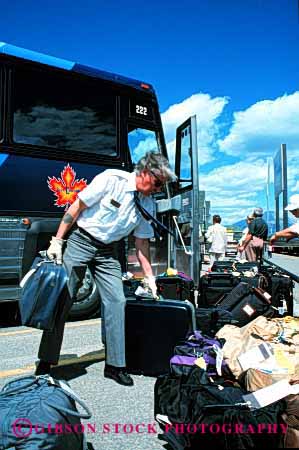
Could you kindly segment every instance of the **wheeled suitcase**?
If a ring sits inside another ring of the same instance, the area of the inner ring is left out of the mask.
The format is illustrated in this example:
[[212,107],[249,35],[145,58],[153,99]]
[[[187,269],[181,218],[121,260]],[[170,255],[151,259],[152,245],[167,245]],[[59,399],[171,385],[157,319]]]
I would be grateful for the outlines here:
[[188,300],[194,304],[194,283],[192,279],[184,275],[184,276],[177,275],[175,276],[157,276],[156,281],[158,294],[162,295],[164,298],[178,300]]
[[200,278],[200,290],[199,307],[206,307],[215,305],[215,304],[235,287],[239,282],[239,277],[234,276],[230,273],[225,273],[211,272],[204,275]]
[[195,313],[194,306],[188,301],[161,299],[162,300],[142,299],[138,298],[136,299],[127,299],[126,310],[126,329],[125,333],[126,343],[126,366],[129,373],[157,376],[168,373],[170,365],[169,362],[173,354],[174,347],[191,332],[195,331]]
[[267,317],[274,317],[275,311],[271,302],[271,297],[267,292],[260,288],[252,287],[247,283],[241,282],[221,301],[219,302],[218,306],[232,313],[232,318],[238,321],[238,326],[242,327],[260,315],[264,315]]

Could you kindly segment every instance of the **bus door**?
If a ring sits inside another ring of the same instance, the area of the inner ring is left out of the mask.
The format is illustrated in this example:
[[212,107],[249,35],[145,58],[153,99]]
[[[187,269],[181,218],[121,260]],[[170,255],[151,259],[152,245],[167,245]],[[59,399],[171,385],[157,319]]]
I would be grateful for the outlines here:
[[162,213],[168,211],[170,216],[170,221],[175,237],[169,237],[168,256],[168,266],[183,272],[193,278],[196,289],[199,282],[201,266],[201,261],[199,237],[200,236],[199,223],[199,196],[197,134],[196,127],[196,116],[192,116],[176,129],[176,139],[175,170],[177,177],[177,182],[174,187],[172,196],[166,201],[158,201],[158,212]]

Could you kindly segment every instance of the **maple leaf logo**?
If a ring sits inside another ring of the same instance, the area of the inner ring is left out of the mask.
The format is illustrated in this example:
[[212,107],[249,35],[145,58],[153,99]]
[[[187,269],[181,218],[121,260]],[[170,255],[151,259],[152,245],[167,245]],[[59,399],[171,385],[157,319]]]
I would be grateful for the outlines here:
[[87,185],[87,180],[83,179],[76,179],[76,173],[72,167],[68,164],[66,165],[61,173],[61,178],[52,177],[48,177],[47,183],[50,190],[55,194],[56,198],[55,205],[59,207],[66,206],[65,210],[75,201],[79,192],[84,189]]

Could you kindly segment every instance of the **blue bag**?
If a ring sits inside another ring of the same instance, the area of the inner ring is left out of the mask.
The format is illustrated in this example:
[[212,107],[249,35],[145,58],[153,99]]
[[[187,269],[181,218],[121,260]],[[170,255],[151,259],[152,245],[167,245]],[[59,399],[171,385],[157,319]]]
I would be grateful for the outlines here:
[[58,265],[49,260],[36,257],[30,270],[22,281],[23,286],[21,298],[19,303],[22,325],[49,331],[54,329],[56,318],[59,307],[62,307],[62,303],[66,297],[67,292],[63,292],[68,279],[67,274],[63,265]]
[[[88,450],[84,434],[84,428],[80,419],[88,419],[92,416],[84,402],[76,395],[65,381],[54,379],[48,375],[36,377],[31,375],[13,380],[5,385],[0,392],[0,450],[6,450],[12,447],[18,450]],[[76,403],[81,406],[84,412],[78,412]]]

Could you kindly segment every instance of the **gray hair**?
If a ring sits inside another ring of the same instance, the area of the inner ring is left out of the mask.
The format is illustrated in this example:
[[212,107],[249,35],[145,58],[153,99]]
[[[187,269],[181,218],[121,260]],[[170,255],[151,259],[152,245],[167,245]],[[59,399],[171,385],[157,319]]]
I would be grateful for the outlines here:
[[253,214],[255,217],[259,217],[263,216],[263,209],[260,207],[256,207],[255,209],[254,207]]
[[143,170],[153,171],[155,174],[160,175],[168,181],[175,181],[177,177],[171,169],[168,160],[160,153],[152,151],[149,151],[139,160],[135,166],[134,171],[139,175]]

